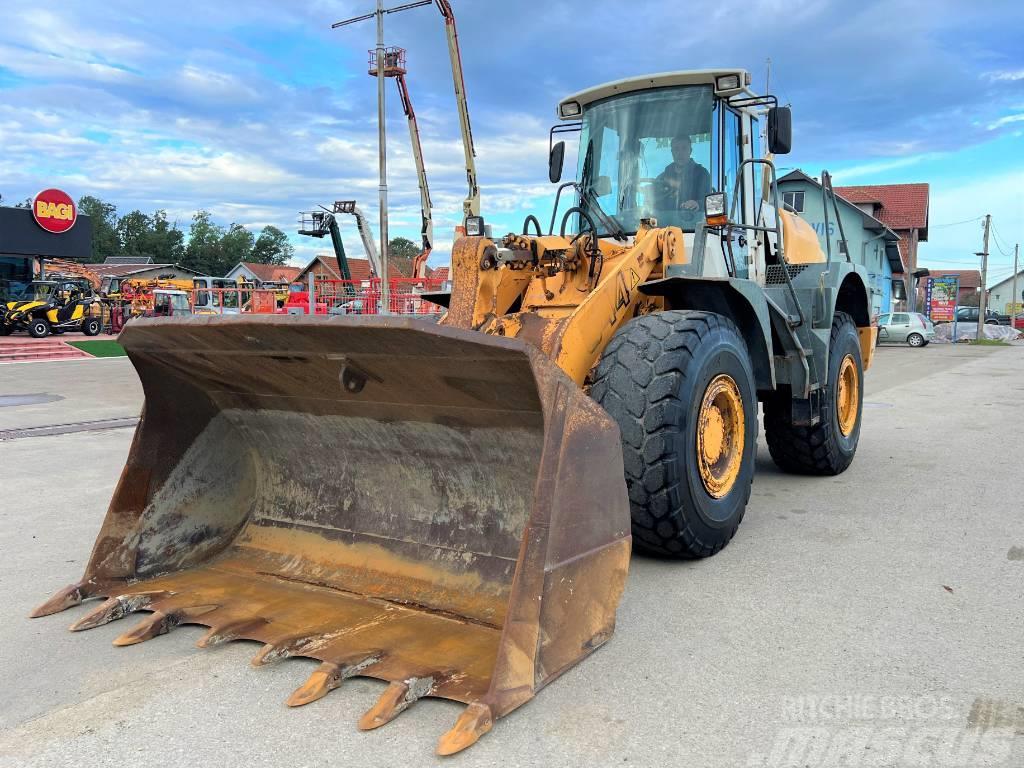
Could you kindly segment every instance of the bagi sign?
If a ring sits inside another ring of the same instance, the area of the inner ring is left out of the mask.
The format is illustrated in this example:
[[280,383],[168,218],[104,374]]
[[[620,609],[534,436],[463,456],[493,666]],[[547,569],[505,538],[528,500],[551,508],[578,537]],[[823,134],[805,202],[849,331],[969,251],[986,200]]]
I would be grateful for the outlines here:
[[32,205],[33,216],[38,225],[45,230],[55,234],[59,234],[70,230],[74,225],[77,219],[77,208],[72,198],[62,190],[50,188],[38,193],[33,200]]

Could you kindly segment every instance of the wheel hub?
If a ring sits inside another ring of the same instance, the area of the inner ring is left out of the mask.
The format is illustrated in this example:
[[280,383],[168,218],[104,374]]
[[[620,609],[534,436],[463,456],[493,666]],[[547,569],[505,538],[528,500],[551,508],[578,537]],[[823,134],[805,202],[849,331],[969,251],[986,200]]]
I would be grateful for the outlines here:
[[710,382],[703,396],[697,424],[697,461],[700,477],[707,493],[714,498],[721,498],[731,491],[739,476],[745,441],[745,418],[742,398],[735,380],[727,374],[720,374]]
[[848,437],[853,431],[858,420],[860,402],[859,391],[860,385],[856,362],[851,354],[847,354],[841,362],[837,381],[836,404],[838,425],[841,433],[844,437]]

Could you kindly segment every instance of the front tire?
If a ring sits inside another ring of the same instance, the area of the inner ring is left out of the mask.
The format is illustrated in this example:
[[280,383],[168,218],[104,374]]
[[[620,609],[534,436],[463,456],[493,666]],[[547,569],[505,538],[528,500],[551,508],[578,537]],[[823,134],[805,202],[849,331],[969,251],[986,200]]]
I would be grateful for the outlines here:
[[29,332],[32,337],[37,338],[44,338],[50,334],[50,323],[44,318],[37,318],[32,320],[29,326]]
[[863,366],[857,329],[849,314],[837,312],[834,317],[830,338],[827,385],[820,401],[817,425],[811,426],[797,426],[792,423],[792,398],[789,390],[781,390],[766,398],[763,404],[765,435],[771,456],[779,468],[790,473],[812,475],[836,475],[846,470],[854,458],[860,435],[863,402]]
[[87,336],[95,336],[99,334],[103,328],[99,318],[92,317],[85,320],[82,325],[82,332]]
[[618,330],[601,357],[590,393],[620,427],[635,550],[650,554],[678,558],[699,558],[714,555],[732,539],[743,517],[750,494],[757,436],[756,397],[750,358],[744,340],[731,320],[719,314],[691,311],[666,311],[636,318]]

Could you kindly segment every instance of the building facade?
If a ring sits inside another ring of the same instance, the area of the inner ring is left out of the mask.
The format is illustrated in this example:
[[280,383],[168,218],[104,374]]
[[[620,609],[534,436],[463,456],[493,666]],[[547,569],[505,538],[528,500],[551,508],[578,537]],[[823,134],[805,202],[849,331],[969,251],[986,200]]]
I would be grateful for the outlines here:
[[16,208],[0,206],[0,301],[5,302],[14,297],[35,278],[39,276],[43,259],[54,258],[87,261],[91,258],[92,226],[88,216],[78,214],[72,227],[66,231],[58,233],[46,231],[36,221],[30,208]]
[[[850,259],[864,266],[868,272],[872,315],[890,312],[895,308],[893,287],[894,275],[898,283],[902,279],[903,265],[898,246],[899,236],[883,223],[840,196],[837,201],[843,231],[845,235]],[[841,233],[834,211],[830,203],[827,224],[821,184],[797,169],[779,179],[779,189],[784,202],[811,225],[817,233],[820,245],[827,252],[830,247],[833,259],[845,258],[840,252]],[[905,295],[898,290],[896,298],[901,298]]]
[[899,236],[899,247],[905,271],[903,275],[905,296],[915,296],[916,283],[913,274],[919,267],[918,249],[919,243],[928,241],[929,199],[929,185],[925,183],[851,186],[836,187],[835,191],[867,214],[882,222]]
[[1016,293],[1014,293],[1014,279],[1012,275],[989,288],[987,304],[988,308],[1000,313],[1011,314],[1015,312],[1019,315],[1024,313],[1024,270],[1016,274]]
[[274,283],[290,283],[295,281],[301,271],[299,267],[248,262],[242,261],[225,275],[226,279],[236,281],[240,279],[256,285],[269,282]]

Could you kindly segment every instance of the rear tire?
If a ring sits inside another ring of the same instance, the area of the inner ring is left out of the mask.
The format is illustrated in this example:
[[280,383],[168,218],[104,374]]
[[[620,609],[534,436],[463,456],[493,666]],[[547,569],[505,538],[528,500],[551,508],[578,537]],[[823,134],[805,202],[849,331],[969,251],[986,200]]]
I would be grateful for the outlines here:
[[44,338],[50,334],[50,323],[44,318],[37,318],[32,320],[29,326],[29,332],[32,337],[37,338]]
[[[763,404],[765,435],[771,456],[777,466],[785,472],[810,475],[837,475],[846,470],[854,458],[859,440],[863,403],[863,368],[857,328],[849,314],[837,312],[834,317],[830,338],[827,389],[820,402],[819,421],[815,426],[797,426],[792,423],[792,399],[789,390],[781,390],[766,398]],[[847,377],[847,384],[840,393],[841,373]],[[856,391],[851,393],[851,384],[855,380]]]
[[912,333],[907,337],[907,342],[910,347],[922,347],[926,344],[924,337],[920,334],[916,333]]
[[757,437],[756,398],[751,362],[744,340],[730,319],[713,313],[690,311],[665,311],[633,319],[617,331],[601,357],[590,394],[615,420],[621,431],[626,484],[630,500],[634,549],[645,553],[676,558],[699,558],[714,555],[732,539],[743,517],[750,494]]
[[82,332],[87,336],[96,336],[102,331],[102,323],[98,318],[92,317],[85,320],[82,325]]
[[11,327],[3,323],[0,327],[0,337],[6,336],[10,335],[13,331]]

